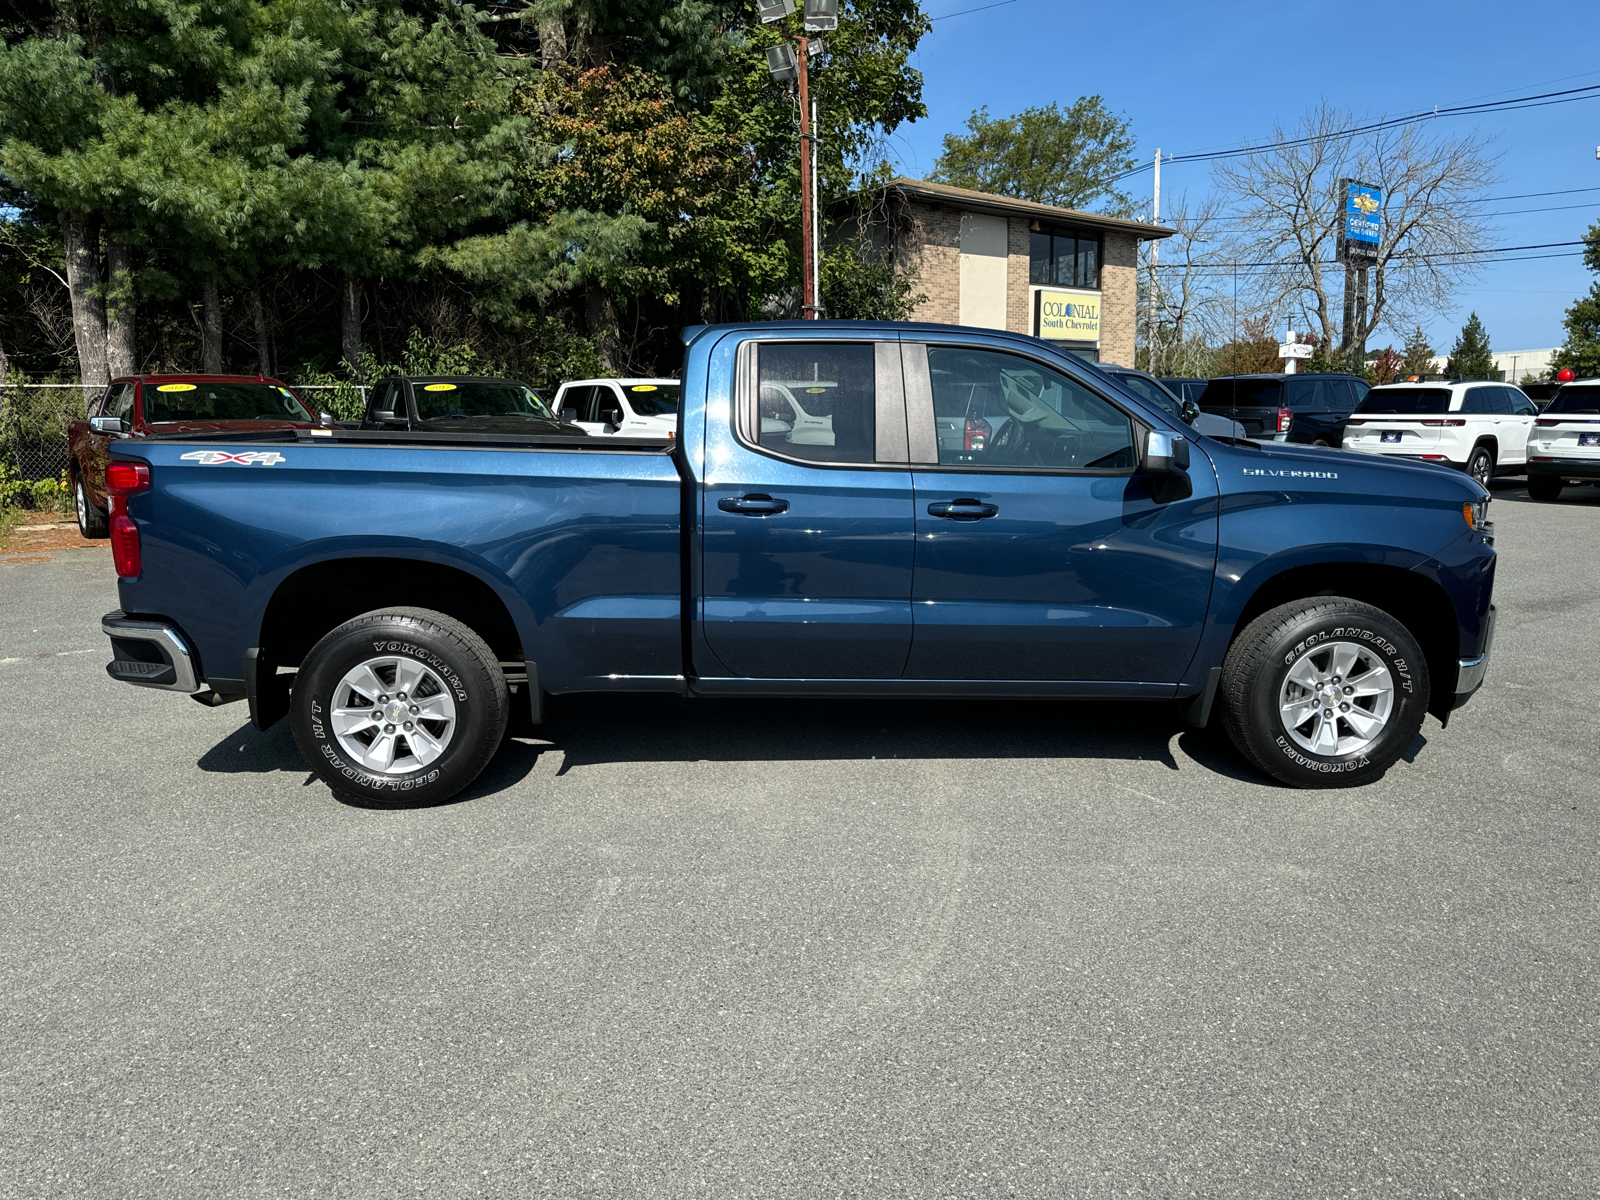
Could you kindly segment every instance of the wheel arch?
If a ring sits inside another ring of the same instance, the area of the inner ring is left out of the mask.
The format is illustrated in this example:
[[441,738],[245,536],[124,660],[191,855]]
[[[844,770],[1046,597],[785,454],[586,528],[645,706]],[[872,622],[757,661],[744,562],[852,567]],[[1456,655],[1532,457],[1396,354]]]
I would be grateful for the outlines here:
[[277,584],[263,612],[258,638],[260,650],[275,666],[297,666],[320,638],[345,621],[370,611],[397,607],[428,608],[461,621],[483,638],[500,662],[521,662],[524,658],[521,636],[508,604],[488,582],[464,568],[427,559],[396,555],[329,558],[294,570]]
[[1337,595],[1370,604],[1393,616],[1415,637],[1424,654],[1430,681],[1429,710],[1444,721],[1453,703],[1459,651],[1459,620],[1450,598],[1439,583],[1416,571],[1381,563],[1337,563],[1338,586],[1329,586],[1332,564],[1320,563],[1290,567],[1262,581],[1241,609],[1229,637],[1229,646],[1261,613],[1295,600]]

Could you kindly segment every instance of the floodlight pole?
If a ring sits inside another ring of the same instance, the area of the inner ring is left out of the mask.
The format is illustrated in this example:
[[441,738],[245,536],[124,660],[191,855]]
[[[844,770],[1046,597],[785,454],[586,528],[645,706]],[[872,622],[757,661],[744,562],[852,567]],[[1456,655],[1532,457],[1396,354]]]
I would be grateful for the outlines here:
[[802,223],[802,318],[814,320],[819,318],[816,289],[813,201],[815,182],[812,176],[814,136],[812,130],[808,61],[809,57],[808,39],[803,32],[797,39],[799,113],[800,125],[800,193]]
[[[1147,304],[1148,311],[1147,368],[1152,374],[1156,374],[1155,353],[1158,326],[1157,303],[1157,272],[1159,240],[1153,238],[1150,242],[1151,249]],[[1152,210],[1152,224],[1160,224],[1160,182],[1161,152],[1158,147],[1155,152]]]

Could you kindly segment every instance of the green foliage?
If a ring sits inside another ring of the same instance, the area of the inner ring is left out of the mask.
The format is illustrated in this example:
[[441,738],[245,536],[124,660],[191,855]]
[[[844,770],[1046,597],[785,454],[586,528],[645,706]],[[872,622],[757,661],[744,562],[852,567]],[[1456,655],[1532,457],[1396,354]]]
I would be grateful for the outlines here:
[[1424,377],[1434,372],[1432,361],[1435,354],[1420,324],[1406,338],[1404,344],[1404,355],[1400,370],[1401,377],[1417,376]]
[[[1600,281],[1591,286],[1587,295],[1579,297],[1567,310],[1563,321],[1566,331],[1566,340],[1560,351],[1552,358],[1552,370],[1571,369],[1578,378],[1600,377]],[[1600,272],[1600,220],[1586,232],[1585,264],[1593,271]]]
[[1099,95],[1081,97],[1064,112],[1055,104],[1032,108],[1010,117],[990,118],[986,106],[973,112],[967,122],[967,134],[946,134],[931,179],[953,185],[1081,211],[1096,203],[1116,214],[1132,210],[1132,200],[1114,187],[1113,178],[1135,165],[1130,153],[1135,143],[1128,120],[1111,114]]
[[1494,377],[1495,370],[1487,333],[1475,311],[1470,316],[1451,350],[1445,369],[1445,374],[1453,378],[1474,379],[1489,379]]
[[828,320],[904,320],[928,297],[921,293],[913,294],[911,280],[896,272],[889,254],[876,253],[863,238],[838,245],[826,253],[820,266],[820,280],[824,313]]
[[[0,461],[0,514],[20,509],[51,513],[63,513],[70,507],[71,495],[65,471],[58,478],[32,481],[18,478],[15,470],[6,461]],[[0,515],[0,534],[9,531],[8,526],[16,523],[16,518],[7,519]]]

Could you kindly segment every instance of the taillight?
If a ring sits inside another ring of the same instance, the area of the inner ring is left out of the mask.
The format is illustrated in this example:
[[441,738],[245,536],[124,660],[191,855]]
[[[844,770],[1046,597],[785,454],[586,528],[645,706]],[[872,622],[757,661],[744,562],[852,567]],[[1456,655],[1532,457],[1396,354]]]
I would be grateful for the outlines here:
[[1347,425],[1363,425],[1366,419],[1353,417],[1347,419]]
[[980,452],[984,450],[987,438],[991,433],[991,428],[985,419],[978,417],[968,417],[965,422],[964,435],[964,449],[969,452]]
[[1429,427],[1464,427],[1467,422],[1463,419],[1440,419],[1436,420],[1424,419],[1419,422],[1421,425]]
[[1277,431],[1281,433],[1289,432],[1292,418],[1290,410],[1284,406],[1278,410]]
[[115,569],[118,577],[129,578],[138,576],[142,570],[142,558],[139,532],[133,521],[123,513],[112,517],[110,524],[110,537]]
[[1445,455],[1435,454],[1425,454],[1420,456],[1422,459],[1432,461],[1449,461]]
[[1548,419],[1540,418],[1535,421],[1536,426],[1543,427],[1553,427],[1560,424],[1559,419]]
[[129,495],[147,490],[151,484],[149,465],[142,462],[114,461],[107,464],[105,471],[105,486],[110,499],[110,537],[115,570],[119,578],[137,577],[143,569],[139,530],[126,512],[126,502]]
[[150,473],[148,465],[142,462],[114,461],[107,464],[105,471],[105,488],[114,501],[123,501],[129,495],[147,490],[150,486]]

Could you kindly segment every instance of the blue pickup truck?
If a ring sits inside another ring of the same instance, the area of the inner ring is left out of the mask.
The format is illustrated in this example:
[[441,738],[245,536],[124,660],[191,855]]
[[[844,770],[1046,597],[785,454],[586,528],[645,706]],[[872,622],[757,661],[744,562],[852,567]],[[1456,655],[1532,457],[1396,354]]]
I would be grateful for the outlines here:
[[1456,471],[1356,454],[1198,436],[1172,414],[1037,339],[1002,332],[905,323],[808,322],[696,327],[686,331],[677,431],[659,440],[581,437],[532,413],[528,433],[319,428],[264,433],[116,440],[107,472],[121,609],[105,617],[113,678],[221,704],[244,698],[259,730],[287,716],[306,762],[336,791],[370,803],[439,801],[469,784],[500,747],[514,703],[537,723],[551,694],[665,691],[695,696],[1131,698],[1176,703],[1195,726],[1218,716],[1243,755],[1268,776],[1304,788],[1372,781],[1411,746],[1427,711],[1444,721],[1480,687],[1492,645],[1495,554],[1485,489]]

